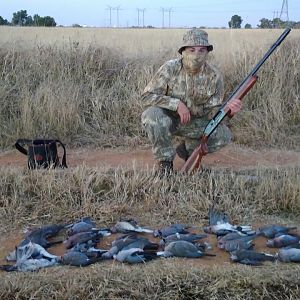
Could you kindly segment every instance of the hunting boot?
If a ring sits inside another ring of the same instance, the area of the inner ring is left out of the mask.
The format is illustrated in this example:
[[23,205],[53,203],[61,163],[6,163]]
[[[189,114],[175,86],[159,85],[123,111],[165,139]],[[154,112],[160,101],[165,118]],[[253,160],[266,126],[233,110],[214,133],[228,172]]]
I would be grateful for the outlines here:
[[158,171],[160,175],[165,176],[163,175],[170,176],[173,172],[173,161],[159,161],[158,166]]
[[181,142],[176,148],[176,152],[179,157],[185,161],[187,161],[189,157],[189,154],[186,148],[185,142]]

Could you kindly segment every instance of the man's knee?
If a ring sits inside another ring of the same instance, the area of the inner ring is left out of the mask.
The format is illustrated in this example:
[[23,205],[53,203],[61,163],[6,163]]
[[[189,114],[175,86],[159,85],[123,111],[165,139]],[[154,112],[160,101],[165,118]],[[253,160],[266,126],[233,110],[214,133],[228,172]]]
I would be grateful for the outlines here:
[[141,120],[143,125],[146,126],[157,127],[155,126],[163,127],[168,129],[171,127],[172,123],[172,119],[166,114],[165,114],[163,109],[158,107],[149,107],[142,113]]

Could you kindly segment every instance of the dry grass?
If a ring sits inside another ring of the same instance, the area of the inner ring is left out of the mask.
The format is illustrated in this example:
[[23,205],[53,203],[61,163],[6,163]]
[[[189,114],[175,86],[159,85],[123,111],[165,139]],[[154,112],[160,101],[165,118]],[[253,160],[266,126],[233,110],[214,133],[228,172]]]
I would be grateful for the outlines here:
[[[18,138],[43,136],[48,137],[58,137],[67,143],[75,145],[88,143],[96,145],[104,144],[115,146],[130,144],[132,139],[139,143],[145,143],[144,135],[140,127],[140,115],[143,109],[139,98],[143,89],[159,66],[166,60],[177,56],[176,52],[183,30],[124,30],[102,29],[49,29],[0,27],[1,39],[5,45],[0,52],[0,101],[1,105],[0,122],[0,147],[7,148]],[[299,32],[295,30],[261,70],[259,82],[245,100],[244,110],[231,122],[237,142],[255,146],[264,145],[299,149],[299,118],[300,112],[299,89]],[[210,59],[221,68],[225,76],[226,89],[228,94],[250,70],[279,35],[282,31],[244,30],[211,30],[209,33],[216,50]],[[23,43],[24,36],[27,41]]]
[[127,170],[93,169],[82,166],[68,171],[31,171],[15,169],[3,169],[0,176],[1,225],[5,228],[19,227],[31,224],[70,221],[85,215],[91,215],[101,224],[112,223],[122,217],[142,217],[142,222],[150,226],[157,226],[164,223],[178,221],[200,225],[204,223],[209,208],[216,195],[221,195],[217,205],[220,209],[224,210],[238,222],[244,221],[251,222],[263,214],[288,214],[297,216],[300,208],[300,189],[299,185],[300,177],[299,168],[245,170],[241,171],[215,170],[189,176],[177,175],[168,180],[161,180],[150,171]]
[[5,299],[135,299],[220,299],[224,300],[257,299],[299,299],[299,293],[298,287],[299,281],[299,267],[295,266],[271,265],[264,269],[247,267],[231,266],[225,269],[217,267],[211,268],[195,268],[190,265],[186,266],[175,259],[152,262],[144,266],[125,266],[118,264],[97,264],[86,269],[76,269],[68,267],[55,267],[55,275],[52,270],[43,270],[35,274],[12,274],[1,279],[0,286],[0,298]]

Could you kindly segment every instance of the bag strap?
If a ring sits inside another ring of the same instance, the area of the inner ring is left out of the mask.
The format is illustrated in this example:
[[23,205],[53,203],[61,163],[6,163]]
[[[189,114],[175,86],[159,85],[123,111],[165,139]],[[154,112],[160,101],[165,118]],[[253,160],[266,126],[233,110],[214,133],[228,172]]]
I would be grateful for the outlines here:
[[25,148],[21,146],[21,144],[24,145],[31,145],[33,142],[33,140],[25,139],[18,139],[15,144],[16,149],[22,153],[22,154],[27,155],[28,153],[28,152]]
[[62,161],[60,167],[67,168],[68,168],[66,162],[66,150],[64,145],[60,140],[56,139],[55,142],[59,143],[62,147],[64,151],[63,158],[62,156]]

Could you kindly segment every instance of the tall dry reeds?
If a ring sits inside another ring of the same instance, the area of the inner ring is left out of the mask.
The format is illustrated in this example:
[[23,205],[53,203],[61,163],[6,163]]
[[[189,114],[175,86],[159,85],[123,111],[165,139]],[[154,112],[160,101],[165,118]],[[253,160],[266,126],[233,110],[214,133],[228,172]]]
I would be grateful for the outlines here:
[[[140,115],[143,109],[139,96],[147,83],[161,64],[166,60],[177,56],[175,43],[183,31],[130,31],[123,30],[123,34],[138,37],[146,36],[156,38],[150,52],[148,46],[152,43],[145,44],[145,51],[142,51],[142,43],[134,45],[127,41],[128,49],[124,49],[124,40],[118,43],[116,37],[120,37],[120,32],[107,30],[107,36],[102,28],[103,44],[111,47],[101,46],[101,39],[88,45],[78,41],[84,39],[84,30],[77,34],[78,40],[68,40],[61,44],[30,43],[30,47],[16,47],[16,41],[0,49],[0,147],[7,148],[19,137],[58,137],[71,144],[89,144],[115,146],[133,143],[142,143],[144,134],[140,125]],[[299,148],[300,83],[299,66],[299,37],[294,34],[293,38],[284,42],[259,72],[259,81],[245,99],[243,111],[231,121],[236,142],[251,145]],[[211,60],[221,68],[224,74],[227,94],[235,87],[259,60],[270,45],[262,37],[259,31],[231,31],[213,31],[211,35],[216,49]],[[222,34],[228,37],[228,43],[224,45],[221,38]],[[279,32],[271,32],[274,40]],[[169,47],[165,39],[168,35],[170,40]],[[159,46],[159,39],[164,43]],[[255,43],[258,36],[261,40]],[[112,40],[117,44],[114,48]]]

